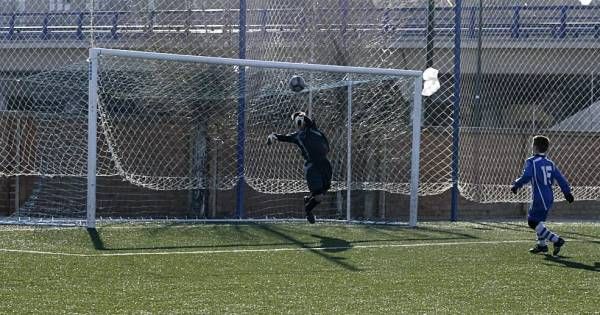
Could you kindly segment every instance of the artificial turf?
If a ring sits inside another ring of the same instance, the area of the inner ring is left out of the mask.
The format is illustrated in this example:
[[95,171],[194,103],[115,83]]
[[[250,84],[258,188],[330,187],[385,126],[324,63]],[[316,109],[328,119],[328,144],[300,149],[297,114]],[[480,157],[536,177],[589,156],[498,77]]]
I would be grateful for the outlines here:
[[327,224],[161,224],[106,224],[92,231],[81,228],[23,228],[12,226],[0,226],[0,313],[99,313],[282,314],[450,313],[472,314],[509,313],[527,314],[538,313],[599,313],[600,306],[600,223],[547,223],[553,229],[568,241],[559,257],[529,254],[527,250],[534,243],[535,235],[523,222],[479,223],[422,223],[417,229],[394,226]]

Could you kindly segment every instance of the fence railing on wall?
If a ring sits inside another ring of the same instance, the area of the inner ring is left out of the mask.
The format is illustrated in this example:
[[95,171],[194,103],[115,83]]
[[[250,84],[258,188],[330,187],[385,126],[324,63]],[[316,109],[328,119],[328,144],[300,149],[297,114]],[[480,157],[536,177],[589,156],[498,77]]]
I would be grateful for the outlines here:
[[[495,12],[494,16],[485,16],[482,31],[486,37],[509,37],[515,39],[552,38],[558,39],[587,37],[596,39],[600,37],[600,6],[522,6],[488,7],[483,9]],[[196,35],[237,33],[239,29],[239,9],[215,9],[211,10],[186,10],[128,11],[94,11],[94,36],[117,40],[124,36],[183,33]],[[0,40],[63,40],[68,39],[85,40],[91,33],[91,12],[26,12],[22,13],[0,13]],[[374,8],[369,10],[346,8],[344,19],[340,18],[338,23],[327,23],[328,27],[319,30],[324,32],[333,31],[384,32],[401,36],[407,40],[421,40],[427,31],[427,7],[418,8]],[[248,21],[246,32],[305,32],[309,24],[300,22],[297,10],[256,9],[247,11]],[[435,32],[437,36],[453,37],[455,31],[452,17],[454,8],[450,7],[438,7],[436,11]],[[475,38],[478,31],[478,7],[463,7],[463,34]],[[317,12],[323,18],[329,18],[334,14],[339,14],[339,8],[323,8]],[[370,16],[369,20],[361,21],[361,16]],[[270,18],[275,15],[279,18],[275,21]]]

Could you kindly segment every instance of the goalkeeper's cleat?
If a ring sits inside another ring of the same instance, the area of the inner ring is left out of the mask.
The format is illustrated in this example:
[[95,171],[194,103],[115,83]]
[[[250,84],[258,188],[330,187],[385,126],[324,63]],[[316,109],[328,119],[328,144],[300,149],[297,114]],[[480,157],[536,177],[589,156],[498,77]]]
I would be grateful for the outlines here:
[[314,197],[309,197],[308,200],[305,196],[305,202],[306,200],[305,206],[305,210],[307,219],[310,224],[314,224],[315,222],[315,217],[312,211],[320,202]]
[[316,219],[313,213],[311,212],[309,213],[307,213],[306,216],[307,220],[310,224],[314,224],[316,221]]
[[560,251],[562,246],[565,244],[565,240],[563,238],[559,238],[559,240],[555,243],[554,244],[553,255],[556,256],[558,255]]
[[534,247],[529,249],[529,252],[533,254],[542,253],[542,252],[544,253],[548,252],[548,246],[544,245],[545,246],[541,246],[538,244],[537,243]]

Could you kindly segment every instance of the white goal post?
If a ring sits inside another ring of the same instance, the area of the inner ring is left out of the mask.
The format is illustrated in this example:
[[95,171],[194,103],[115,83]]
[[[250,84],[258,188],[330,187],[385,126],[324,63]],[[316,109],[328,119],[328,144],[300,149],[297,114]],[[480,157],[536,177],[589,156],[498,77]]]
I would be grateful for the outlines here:
[[[408,96],[408,100],[410,117],[405,117],[406,133],[410,133],[407,150],[411,153],[406,165],[410,165],[410,174],[402,187],[406,187],[410,197],[409,226],[416,226],[419,189],[419,169],[422,117],[422,71],[297,63],[211,57],[99,48],[90,48],[89,53],[89,84],[87,182],[87,228],[94,228],[96,224],[96,177],[102,174],[98,170],[99,148],[98,143],[100,134],[107,139],[109,153],[117,155],[120,151],[114,147],[115,141],[110,133],[110,117],[102,112],[100,103],[102,96],[111,91],[101,92],[102,57],[126,58],[131,60],[154,61],[212,65],[231,68],[240,79],[232,89],[238,92],[240,102],[246,102],[246,97],[259,93],[253,90],[255,85],[251,73],[251,69],[264,69],[270,71],[281,71],[281,77],[291,72],[303,72],[335,74],[336,80],[323,79],[319,88],[312,89],[306,95],[310,100],[311,108],[320,105],[312,103],[312,99],[317,92],[341,87],[347,91],[347,97],[345,117],[345,151],[339,163],[345,167],[345,173],[335,185],[334,189],[346,191],[346,219],[351,221],[352,197],[352,188],[360,186],[367,190],[382,190],[394,193],[400,191],[390,184],[371,175],[356,174],[353,170],[353,152],[355,144],[352,140],[361,137],[361,130],[354,130],[354,124],[368,125],[369,121],[356,121],[365,117],[370,118],[376,114],[388,120],[376,130],[395,129],[395,117],[390,117],[389,113],[380,112],[369,114],[369,106],[376,107],[377,100],[373,98],[363,104],[360,112],[355,116],[353,107],[360,101],[354,99],[357,87],[364,86],[364,90],[372,89],[370,82],[384,82],[397,80],[390,84],[397,86],[396,81],[402,81],[403,86],[409,86],[413,89],[405,92]],[[238,130],[243,136],[238,135],[236,181],[232,183],[248,182],[252,186],[256,181],[250,181],[250,176],[246,174],[248,161],[244,162],[244,149],[245,133],[257,128],[245,123],[244,112],[248,108],[238,105]],[[178,189],[196,189],[203,185],[203,181],[198,179],[187,181],[177,176],[177,182],[170,182],[170,175],[160,175],[150,187],[161,190]],[[145,185],[143,181],[151,175],[144,174],[127,174],[126,159],[119,157],[112,157],[116,166],[118,175],[137,185]],[[388,104],[395,104],[394,95],[386,95]],[[270,184],[286,182],[276,178],[269,178]],[[364,176],[359,186],[353,178],[357,176]],[[277,94],[262,88],[260,93]],[[280,193],[274,190],[266,193]],[[273,100],[278,97],[269,95]],[[299,190],[288,190],[295,193]],[[161,104],[166,107],[170,104]]]

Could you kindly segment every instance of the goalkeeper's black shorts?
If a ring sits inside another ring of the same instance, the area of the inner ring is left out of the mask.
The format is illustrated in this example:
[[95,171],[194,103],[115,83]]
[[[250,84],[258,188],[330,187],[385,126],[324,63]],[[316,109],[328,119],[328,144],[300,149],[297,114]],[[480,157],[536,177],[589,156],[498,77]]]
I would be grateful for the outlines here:
[[305,163],[304,169],[308,187],[311,194],[322,194],[326,192],[330,189],[331,185],[332,173],[332,168],[330,162],[327,160],[321,160],[317,162],[309,162]]

